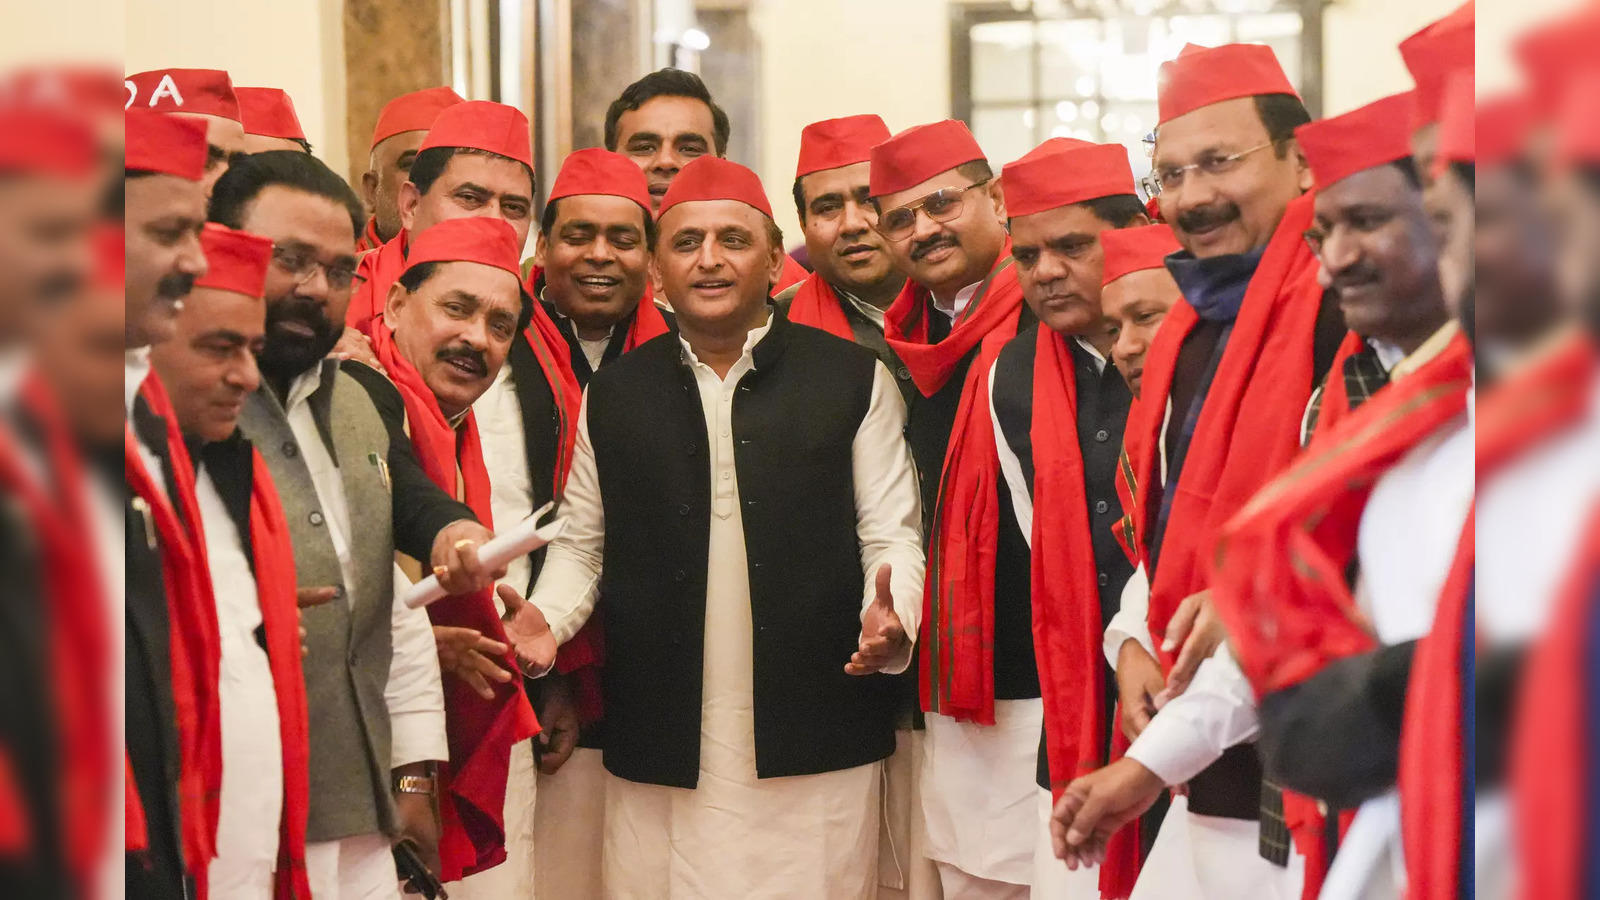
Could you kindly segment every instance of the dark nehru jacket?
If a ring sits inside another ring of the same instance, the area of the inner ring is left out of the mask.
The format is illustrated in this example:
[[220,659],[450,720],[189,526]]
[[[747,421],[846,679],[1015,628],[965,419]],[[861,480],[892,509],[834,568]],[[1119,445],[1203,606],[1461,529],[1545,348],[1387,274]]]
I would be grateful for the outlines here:
[[[748,560],[753,634],[756,769],[760,778],[822,773],[862,765],[888,757],[894,748],[892,680],[845,675],[843,665],[858,642],[864,585],[853,481],[852,443],[871,403],[876,358],[871,351],[774,314],[769,332],[753,349],[754,369],[740,380],[731,403],[734,457]],[[712,493],[707,428],[697,384],[675,333],[651,340],[597,373],[589,384],[587,422],[599,478],[605,528],[600,607],[605,615],[607,647],[604,687],[608,732],[604,763],[614,775],[637,782],[694,788],[699,774],[705,612]]]

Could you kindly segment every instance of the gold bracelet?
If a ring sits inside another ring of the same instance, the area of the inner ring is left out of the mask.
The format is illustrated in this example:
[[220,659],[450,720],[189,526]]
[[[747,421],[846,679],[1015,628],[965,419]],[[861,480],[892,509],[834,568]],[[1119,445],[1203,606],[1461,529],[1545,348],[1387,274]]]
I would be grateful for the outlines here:
[[395,779],[395,792],[402,793],[433,795],[435,784],[434,778],[425,776],[403,775]]

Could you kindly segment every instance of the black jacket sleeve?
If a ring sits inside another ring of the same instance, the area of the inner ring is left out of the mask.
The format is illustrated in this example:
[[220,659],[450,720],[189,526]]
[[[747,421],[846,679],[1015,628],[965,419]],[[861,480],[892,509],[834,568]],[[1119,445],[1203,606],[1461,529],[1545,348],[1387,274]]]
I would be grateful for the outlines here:
[[1261,731],[1258,746],[1269,778],[1294,791],[1313,796],[1339,808],[1351,808],[1391,787],[1396,781],[1399,739],[1415,641],[1384,647],[1331,663],[1305,682],[1261,697],[1260,710]]
[[462,519],[477,520],[472,510],[452,497],[429,479],[416,457],[405,428],[405,408],[397,389],[381,374],[362,363],[347,360],[341,369],[357,380],[367,391],[389,431],[390,441],[387,460],[393,491],[393,541],[398,550],[426,563],[431,557],[432,546],[437,533],[450,523]]

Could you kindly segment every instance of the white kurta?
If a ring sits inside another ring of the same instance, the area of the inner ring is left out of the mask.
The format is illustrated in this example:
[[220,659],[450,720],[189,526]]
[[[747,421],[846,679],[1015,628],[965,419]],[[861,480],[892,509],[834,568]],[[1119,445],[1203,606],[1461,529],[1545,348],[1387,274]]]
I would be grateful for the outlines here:
[[[698,787],[685,789],[638,783],[607,775],[603,875],[605,896],[624,898],[866,898],[875,896],[881,763],[812,775],[758,779],[755,762],[752,614],[748,570],[732,432],[733,397],[740,379],[754,368],[752,349],[770,328],[770,322],[750,333],[742,358],[721,378],[683,343],[698,387],[709,440],[712,494],[703,651],[701,737]],[[893,604],[908,634],[915,635],[921,612],[923,567],[919,533],[920,509],[912,460],[903,438],[904,406],[888,371],[876,364],[871,404],[852,445],[857,521],[866,581],[862,610],[873,600],[873,577],[881,564],[893,564]],[[544,613],[559,641],[570,638],[588,617],[596,599],[605,526],[594,452],[588,436],[586,395],[566,498],[567,529],[550,549],[532,600]],[[846,659],[816,661],[817,665],[844,666]]]
[[219,682],[222,734],[222,776],[220,810],[216,835],[216,855],[207,871],[212,895],[237,900],[268,900],[272,895],[283,800],[282,750],[276,694],[267,654],[254,638],[262,619],[255,578],[243,551],[240,534],[209,474],[202,465],[195,489],[204,527],[209,568],[215,595],[221,649]]

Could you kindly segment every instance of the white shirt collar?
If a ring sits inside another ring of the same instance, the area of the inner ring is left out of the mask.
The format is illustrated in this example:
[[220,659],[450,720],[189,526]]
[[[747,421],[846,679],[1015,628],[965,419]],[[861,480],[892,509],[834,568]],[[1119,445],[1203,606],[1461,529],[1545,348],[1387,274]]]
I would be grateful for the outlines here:
[[979,281],[961,289],[956,293],[950,306],[946,307],[935,296],[933,302],[935,308],[953,320],[962,314],[978,291],[982,286],[983,282]]
[[1091,343],[1080,335],[1074,335],[1073,339],[1078,345],[1081,348],[1091,355],[1095,363],[1098,372],[1103,373],[1107,363],[1105,356]]
[[855,308],[859,312],[880,329],[884,328],[886,324],[886,311],[870,304],[847,291],[836,288],[836,292]]
[[[773,321],[773,317],[769,307],[764,323],[748,332],[741,357],[741,361],[752,356],[753,349],[769,332]],[[680,333],[680,344],[693,365],[704,366],[688,342]]]
[[131,420],[137,395],[142,385],[151,372],[150,349],[148,346],[125,351],[125,379],[124,383],[126,416]]
[[322,365],[319,363],[306,370],[291,381],[285,398],[284,409],[286,413],[300,404],[308,401],[322,385]]
[[1405,350],[1389,342],[1377,339],[1368,339],[1368,343],[1376,353],[1379,361],[1386,372],[1393,370],[1396,365],[1408,355]]

